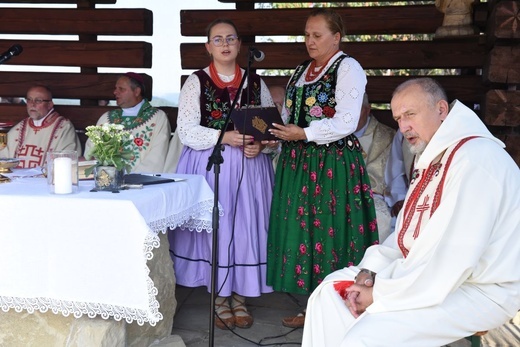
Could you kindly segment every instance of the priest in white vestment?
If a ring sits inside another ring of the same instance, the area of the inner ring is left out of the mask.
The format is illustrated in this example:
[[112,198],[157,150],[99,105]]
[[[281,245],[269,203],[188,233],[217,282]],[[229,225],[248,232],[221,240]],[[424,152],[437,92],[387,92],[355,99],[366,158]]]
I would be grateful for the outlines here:
[[[498,327],[515,315],[520,308],[520,193],[520,169],[503,148],[504,144],[492,135],[474,112],[458,101],[449,105],[444,90],[431,78],[421,78],[408,81],[399,86],[394,93],[391,104],[393,116],[416,155],[413,172],[403,208],[398,216],[395,232],[382,244],[369,247],[359,265],[339,270],[326,277],[309,298],[303,336],[303,346],[322,346],[375,347],[382,346],[438,347],[471,335]],[[350,287],[348,281],[356,281]]]
[[54,108],[52,93],[49,88],[43,85],[36,85],[28,88],[26,99],[26,105],[28,117],[18,123],[10,129],[7,136],[8,140],[6,146],[0,145],[0,157],[5,158],[19,158],[20,161],[18,167],[23,168],[35,168],[45,166],[47,152],[54,151],[72,150],[81,153],[81,144],[74,127],[71,121],[60,115]]
[[[101,125],[106,123],[115,124],[122,124],[126,130],[130,131],[134,138],[134,143],[137,148],[136,155],[130,164],[132,173],[158,173],[163,172],[171,134],[170,125],[169,121],[165,112],[152,106],[144,97],[144,81],[141,75],[133,72],[128,72],[118,78],[114,91],[116,102],[119,108],[104,113],[98,120],[96,125]],[[88,160],[93,158],[91,154],[92,148],[92,142],[88,139],[85,146],[84,158]]]
[[403,205],[406,194],[408,190],[412,166],[415,155],[410,150],[410,144],[404,138],[403,134],[399,131],[397,131],[393,138],[389,155],[385,169],[386,190],[384,195],[385,200],[391,211],[391,232],[393,232],[395,228],[396,218]]
[[[357,129],[354,134],[360,142],[363,156],[369,177],[374,200],[378,228],[379,240],[380,244],[393,232],[391,208],[400,200],[403,200],[407,190],[407,185],[394,186],[394,182],[399,182],[399,178],[403,179],[405,169],[403,164],[399,173],[398,169],[391,171],[385,169],[389,163],[392,167],[398,166],[388,162],[390,159],[390,153],[396,131],[392,128],[378,121],[371,113],[371,106],[366,93],[364,93],[363,102]],[[400,144],[396,144],[399,151],[402,151]],[[393,202],[390,206],[386,201],[392,201]]]

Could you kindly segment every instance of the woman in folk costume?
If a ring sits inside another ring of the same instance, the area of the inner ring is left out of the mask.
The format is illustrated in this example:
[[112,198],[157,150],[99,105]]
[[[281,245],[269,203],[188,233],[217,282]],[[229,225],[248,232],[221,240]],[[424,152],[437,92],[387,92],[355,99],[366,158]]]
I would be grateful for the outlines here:
[[[177,168],[178,173],[204,175],[211,187],[215,186],[214,172],[207,172],[208,159],[212,153],[221,132],[225,131],[222,142],[224,146],[220,180],[219,199],[225,213],[220,218],[218,241],[218,264],[216,310],[215,324],[221,329],[238,327],[249,328],[254,321],[245,305],[245,297],[256,297],[273,291],[266,283],[266,250],[268,222],[274,177],[273,167],[268,148],[249,135],[238,133],[231,122],[227,129],[222,129],[234,99],[238,98],[237,107],[249,105],[275,106],[265,83],[255,74],[249,75],[242,90],[238,90],[244,72],[236,62],[241,44],[235,25],[230,20],[217,19],[209,25],[207,32],[208,41],[205,45],[212,61],[209,66],[192,74],[186,81],[181,91],[178,118],[178,136],[184,146]],[[170,232],[171,249],[178,284],[191,287],[207,286],[210,290],[212,234],[204,231],[177,230]]]
[[[317,9],[312,12],[307,21],[305,29],[305,43],[311,59],[297,67],[287,86],[284,114],[289,115],[289,125],[279,127],[271,132],[284,141],[277,166],[268,237],[268,283],[274,290],[308,295],[329,273],[360,261],[367,247],[378,242],[377,225],[371,188],[359,142],[353,134],[357,127],[365,91],[366,77],[360,64],[339,49],[344,30],[341,16],[329,9]],[[304,322],[304,312],[296,316],[284,318],[283,325],[291,327],[301,327]]]

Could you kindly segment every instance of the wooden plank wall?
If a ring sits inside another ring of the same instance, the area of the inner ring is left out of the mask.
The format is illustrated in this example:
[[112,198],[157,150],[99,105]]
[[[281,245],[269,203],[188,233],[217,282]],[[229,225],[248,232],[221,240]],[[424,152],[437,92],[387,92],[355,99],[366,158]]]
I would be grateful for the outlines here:
[[[98,106],[98,100],[112,100],[115,82],[119,74],[98,72],[98,68],[103,67],[125,68],[130,71],[136,68],[150,68],[152,64],[152,45],[146,41],[146,37],[153,35],[153,13],[146,9],[96,9],[95,4],[115,4],[117,0],[58,0],[40,1],[18,0],[0,1],[0,34],[27,34],[34,35],[35,39],[30,40],[6,39],[0,35],[0,51],[6,51],[15,44],[21,45],[23,49],[22,53],[5,62],[4,65],[68,67],[76,68],[79,72],[52,72],[0,71],[0,97],[24,97],[28,88],[35,84],[45,84],[52,90],[54,99],[69,99],[80,100],[80,105],[58,105],[54,108],[71,120],[81,134],[86,126],[95,124],[100,115],[111,107]],[[0,123],[14,123],[27,116],[25,105],[0,104]],[[74,4],[77,8],[1,8],[2,3],[35,4]],[[141,41],[98,41],[98,35],[125,36],[143,36]],[[151,100],[153,93],[153,82],[151,76],[142,74],[145,81],[146,97]],[[174,125],[176,121],[176,109],[169,107],[163,107]],[[56,35],[56,40],[38,39],[38,35]],[[69,38],[62,40],[64,35],[74,35]],[[83,142],[85,137],[81,135]]]
[[[399,38],[401,34],[434,34],[443,22],[444,14],[437,9],[434,1],[426,1],[419,5],[412,3],[398,7],[392,0],[381,5],[372,0],[374,6],[360,7],[349,6],[350,1],[342,1],[343,6],[334,8],[343,16],[347,29],[347,35],[376,35],[376,40],[369,42],[344,42],[344,51],[356,58],[367,71],[373,69],[422,69],[422,74],[430,74],[436,69],[456,69],[458,76],[435,76],[446,89],[450,99],[458,99],[474,109],[484,120],[495,134],[506,142],[509,151],[520,165],[520,112],[519,93],[516,89],[520,83],[520,27],[518,23],[518,1],[504,0],[493,0],[483,3],[476,0],[473,10],[473,23],[477,33],[469,36],[413,41]],[[259,0],[218,0],[224,3],[235,3],[236,10],[181,10],[181,35],[186,36],[205,36],[205,29],[212,20],[218,17],[228,18],[234,21],[240,31],[243,48],[239,61],[242,66],[247,65],[248,46],[254,46],[264,52],[266,57],[263,61],[253,64],[254,69],[284,69],[290,71],[308,57],[303,42],[267,42],[260,40],[261,36],[281,37],[302,35],[306,18],[312,9],[278,9],[256,8],[256,4],[266,2]],[[371,102],[379,104],[389,103],[394,88],[410,76],[398,76],[394,73],[383,76],[369,76],[367,89]],[[208,65],[209,61],[203,43],[186,43],[181,45],[181,64],[184,69],[198,69]],[[265,76],[267,85],[285,85],[289,76]],[[389,111],[376,111],[374,115],[387,124],[395,126]],[[394,40],[382,41],[377,35],[394,35]],[[278,3],[297,3],[289,0],[277,0]],[[181,76],[181,85],[187,76]]]
[[[435,7],[433,0],[419,5],[410,4],[396,8],[391,0],[384,6],[356,7],[346,5],[336,8],[344,17],[348,35],[395,35],[391,41],[351,42],[344,44],[344,50],[356,58],[365,69],[422,69],[427,72],[438,68],[457,69],[459,76],[437,76],[451,99],[457,98],[476,110],[496,135],[506,142],[509,150],[520,164],[520,26],[518,22],[519,0],[491,0],[483,4],[477,0],[473,12],[474,23],[478,33],[472,36],[416,41],[398,39],[401,34],[433,34],[443,21],[443,15]],[[55,98],[81,99],[81,106],[57,106],[58,110],[71,119],[79,130],[92,123],[107,109],[96,104],[98,99],[113,99],[113,86],[118,75],[98,72],[98,67],[149,68],[152,62],[152,48],[145,38],[153,34],[153,14],[147,9],[95,9],[96,4],[115,4],[117,0],[51,0],[45,1],[17,0],[0,0],[0,34],[31,34],[74,35],[75,39],[59,40],[8,40],[0,37],[0,51],[5,51],[14,44],[23,45],[23,53],[4,63],[27,66],[38,65],[75,67],[80,72],[40,72],[0,71],[0,97],[23,97],[28,87],[35,83],[45,83],[53,90]],[[282,37],[300,35],[303,31],[305,20],[311,9],[255,9],[255,5],[264,0],[214,0],[236,4],[236,10],[182,10],[180,16],[182,36],[205,36],[205,28],[215,17],[231,18],[241,31],[244,47],[254,46],[266,53],[265,60],[252,66],[256,69],[285,69],[290,71],[308,57],[303,42],[260,42],[260,36]],[[383,104],[389,102],[393,89],[408,77],[394,74],[382,76],[369,76],[367,89],[372,103]],[[186,43],[180,45],[182,69],[199,69],[209,64],[203,43]],[[25,108],[20,105],[0,104],[0,122],[14,122],[26,116]],[[1,8],[2,3],[74,4],[75,8],[61,9]],[[143,36],[141,41],[99,42],[98,35],[122,35]],[[289,76],[266,76],[268,85],[285,85]],[[388,111],[375,112],[377,117],[386,123],[395,126]],[[173,129],[176,125],[176,108],[166,108]],[[149,98],[153,95],[153,82],[150,76],[144,74]],[[240,63],[245,67],[247,50],[243,48]],[[280,3],[293,3],[288,0],[276,0]],[[179,83],[183,82],[187,76],[181,76]]]
[[[457,77],[439,77],[452,98],[458,98],[470,105],[481,105],[485,91],[475,70],[482,67],[486,59],[487,51],[485,42],[478,34],[468,38],[446,41],[401,41],[345,42],[342,49],[358,60],[365,69],[421,69],[432,70],[438,68],[472,70]],[[243,39],[243,46],[254,46],[264,52],[267,57],[261,62],[253,64],[256,69],[293,69],[308,57],[304,42],[257,42],[259,36],[302,36],[306,18],[312,9],[254,9],[254,3],[260,1],[236,1],[237,5],[249,5],[249,9],[215,11],[195,10],[181,11],[181,34],[187,36],[204,36],[207,24],[217,17],[229,18],[235,22]],[[339,7],[335,9],[344,17],[348,35],[373,35],[432,34],[442,24],[443,16],[432,3],[427,5],[359,7]],[[402,76],[369,76],[367,90],[372,103],[389,103],[393,89],[407,78]],[[181,64],[184,69],[196,69],[208,64],[208,58],[203,44],[193,43],[181,44]],[[264,78],[269,85],[286,85],[287,76],[269,76]],[[248,50],[243,47],[240,59],[241,66],[247,64]],[[387,111],[382,120],[394,126]],[[267,26],[265,18],[270,18]]]

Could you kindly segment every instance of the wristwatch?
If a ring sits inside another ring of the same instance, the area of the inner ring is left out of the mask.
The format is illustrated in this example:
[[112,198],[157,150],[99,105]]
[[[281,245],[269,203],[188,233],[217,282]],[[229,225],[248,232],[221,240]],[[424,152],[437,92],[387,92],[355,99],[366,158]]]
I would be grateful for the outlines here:
[[[361,273],[365,273],[370,275],[373,280],[375,279],[376,274],[377,273],[364,268],[363,268],[361,269],[360,270],[358,274]],[[356,275],[356,277],[355,280],[357,277]]]

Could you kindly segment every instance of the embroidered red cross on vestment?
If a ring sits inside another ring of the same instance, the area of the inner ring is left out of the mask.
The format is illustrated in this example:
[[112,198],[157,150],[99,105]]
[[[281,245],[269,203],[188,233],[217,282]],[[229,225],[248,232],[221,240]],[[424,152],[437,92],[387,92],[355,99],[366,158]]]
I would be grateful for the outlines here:
[[[463,144],[476,137],[468,137],[463,139],[453,147],[447,149],[448,154],[447,158],[443,155],[435,164],[431,164],[426,170],[423,170],[422,177],[421,176],[419,170],[414,170],[414,178],[409,189],[413,189],[410,194],[406,199],[403,209],[402,225],[398,234],[397,241],[402,254],[406,258],[409,252],[404,243],[404,238],[408,229],[415,223],[414,230],[412,236],[414,240],[418,238],[420,231],[424,212],[430,210],[430,216],[433,215],[440,204],[447,173],[452,162],[454,155]],[[437,177],[436,187],[433,187],[434,193],[431,205],[429,203],[430,195],[424,191],[432,182]],[[416,222],[413,222],[413,217],[417,211],[419,215]],[[418,205],[420,196],[424,196],[422,205]],[[438,176],[442,168],[442,177]],[[414,182],[420,177],[419,182]],[[412,188],[413,184],[416,187]]]
[[26,145],[21,147],[21,149],[18,153],[18,157],[23,158],[20,166],[24,168],[34,168],[40,166],[44,162],[43,159],[44,153],[45,153],[41,147],[34,145]]
[[430,196],[426,195],[423,200],[423,204],[416,206],[416,211],[420,213],[419,217],[418,222],[415,227],[414,233],[413,234],[413,238],[416,239],[419,235],[421,227],[421,223],[423,216],[424,212],[428,211],[430,209],[430,205],[428,203],[429,197]]

